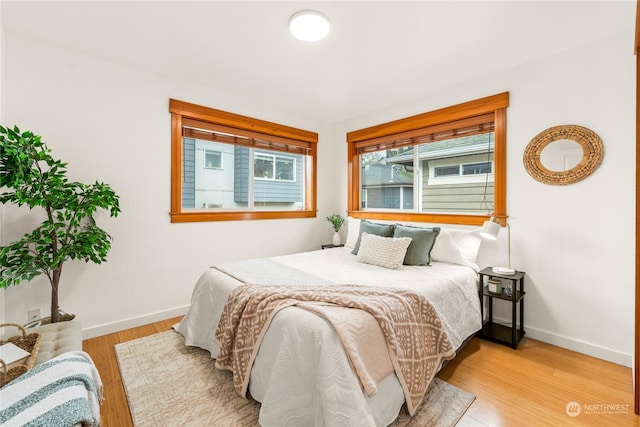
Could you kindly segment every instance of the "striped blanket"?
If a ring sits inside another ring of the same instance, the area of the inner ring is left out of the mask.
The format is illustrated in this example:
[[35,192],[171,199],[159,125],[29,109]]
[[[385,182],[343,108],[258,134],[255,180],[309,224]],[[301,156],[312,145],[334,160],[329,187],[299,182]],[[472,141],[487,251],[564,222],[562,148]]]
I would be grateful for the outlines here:
[[100,405],[102,398],[102,382],[96,367],[88,354],[79,350],[65,353],[37,366],[0,389],[0,427],[19,426],[71,426],[75,425],[100,426]]

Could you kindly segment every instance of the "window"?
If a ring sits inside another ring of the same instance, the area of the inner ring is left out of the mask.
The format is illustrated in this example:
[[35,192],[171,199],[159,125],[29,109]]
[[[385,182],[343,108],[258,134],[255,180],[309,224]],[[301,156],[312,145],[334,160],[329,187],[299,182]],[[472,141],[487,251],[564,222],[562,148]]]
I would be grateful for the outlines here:
[[[492,174],[493,172],[493,162],[483,162],[479,163],[458,164],[443,166],[435,166],[432,168],[433,172],[432,178],[453,177],[464,177],[464,181],[459,182],[472,182],[469,180],[474,178],[473,176]],[[437,184],[439,182],[434,180],[433,184]],[[493,153],[492,149],[491,151],[488,151],[489,154]],[[494,180],[487,176],[492,181]]]
[[446,166],[434,167],[434,177],[451,176],[456,176],[460,175],[460,165],[455,165],[451,166]]
[[295,181],[295,169],[296,159],[291,157],[287,157],[276,155],[270,155],[262,153],[255,153],[254,160],[254,178],[259,179],[283,181]]
[[222,154],[220,151],[206,150],[204,152],[204,157],[205,163],[204,167],[210,169],[222,169]]
[[492,162],[483,162],[485,163],[458,164],[447,166],[437,166],[433,168],[434,172],[434,177],[452,176],[471,175],[483,175],[492,173]]
[[493,214],[502,223],[506,217],[506,111],[509,99],[508,93],[496,95],[352,132],[347,135],[349,168],[348,205],[350,215],[363,218],[480,225]]
[[492,162],[484,162],[480,163],[466,164],[462,165],[462,175],[482,175],[491,173],[492,167],[491,168]]
[[172,179],[171,222],[316,217],[316,146],[318,138],[315,133],[195,105],[171,99],[169,104],[172,115]]

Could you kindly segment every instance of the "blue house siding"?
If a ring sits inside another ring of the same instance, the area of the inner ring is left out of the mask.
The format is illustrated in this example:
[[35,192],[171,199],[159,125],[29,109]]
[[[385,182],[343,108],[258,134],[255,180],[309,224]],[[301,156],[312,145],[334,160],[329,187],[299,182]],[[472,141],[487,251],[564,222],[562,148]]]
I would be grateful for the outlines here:
[[[296,172],[295,170],[296,181],[292,182],[273,180],[254,179],[254,203],[258,204],[279,203],[289,203],[302,202],[304,195],[304,169],[304,157],[299,155],[285,155],[296,159]],[[251,160],[249,156],[250,152],[249,148],[236,146],[234,160],[234,199],[236,203],[248,203],[249,186],[249,165]]]
[[182,208],[195,208],[195,139],[191,138],[183,138],[183,170],[182,195]]
[[234,201],[237,203],[248,204],[249,198],[249,160],[250,148],[239,146],[234,146]]
[[303,197],[303,166],[304,158],[301,156],[290,156],[296,159],[295,163],[296,167],[295,174],[296,180],[293,182],[273,180],[268,180],[254,179],[254,202],[259,203],[292,203],[302,201]]

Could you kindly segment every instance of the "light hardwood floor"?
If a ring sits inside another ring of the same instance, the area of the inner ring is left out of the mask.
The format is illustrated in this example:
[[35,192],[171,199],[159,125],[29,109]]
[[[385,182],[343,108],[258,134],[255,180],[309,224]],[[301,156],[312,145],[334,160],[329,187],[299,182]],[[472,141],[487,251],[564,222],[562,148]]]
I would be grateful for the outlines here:
[[[640,426],[640,418],[634,414],[631,369],[527,338],[523,340],[517,350],[498,344],[475,338],[437,376],[475,395],[476,399],[457,426],[487,426],[491,427],[508,426]],[[115,355],[114,344],[169,330],[181,318],[174,318],[163,321],[83,341],[83,349],[90,354],[99,370],[104,383],[105,399],[102,405],[102,427],[126,427],[132,425]],[[573,418],[567,414],[567,408],[574,401],[582,412]]]

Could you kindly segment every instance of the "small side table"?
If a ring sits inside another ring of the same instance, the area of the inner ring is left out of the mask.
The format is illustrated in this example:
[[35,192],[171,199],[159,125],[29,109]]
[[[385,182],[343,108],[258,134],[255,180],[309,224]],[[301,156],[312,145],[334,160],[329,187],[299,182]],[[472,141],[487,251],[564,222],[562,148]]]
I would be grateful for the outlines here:
[[335,248],[340,247],[344,247],[344,244],[336,245],[335,245],[332,243],[328,244],[323,244],[321,245],[321,249]]
[[[492,267],[487,267],[479,272],[479,295],[481,307],[481,317],[483,321],[483,326],[480,332],[480,336],[494,341],[509,345],[515,350],[519,342],[525,334],[524,325],[524,298],[525,294],[524,285],[524,277],[526,273],[522,271],[517,271],[512,275],[501,274],[493,272]],[[493,299],[507,300],[511,302],[511,308],[512,318],[511,327],[504,326],[493,322]],[[502,280],[507,280],[512,282],[512,290],[511,295],[506,294],[504,285],[501,293],[491,293],[488,290],[486,281],[490,278],[498,278]],[[484,303],[486,297],[488,300],[488,319],[484,323]],[[519,304],[519,327],[518,329],[516,321]]]

